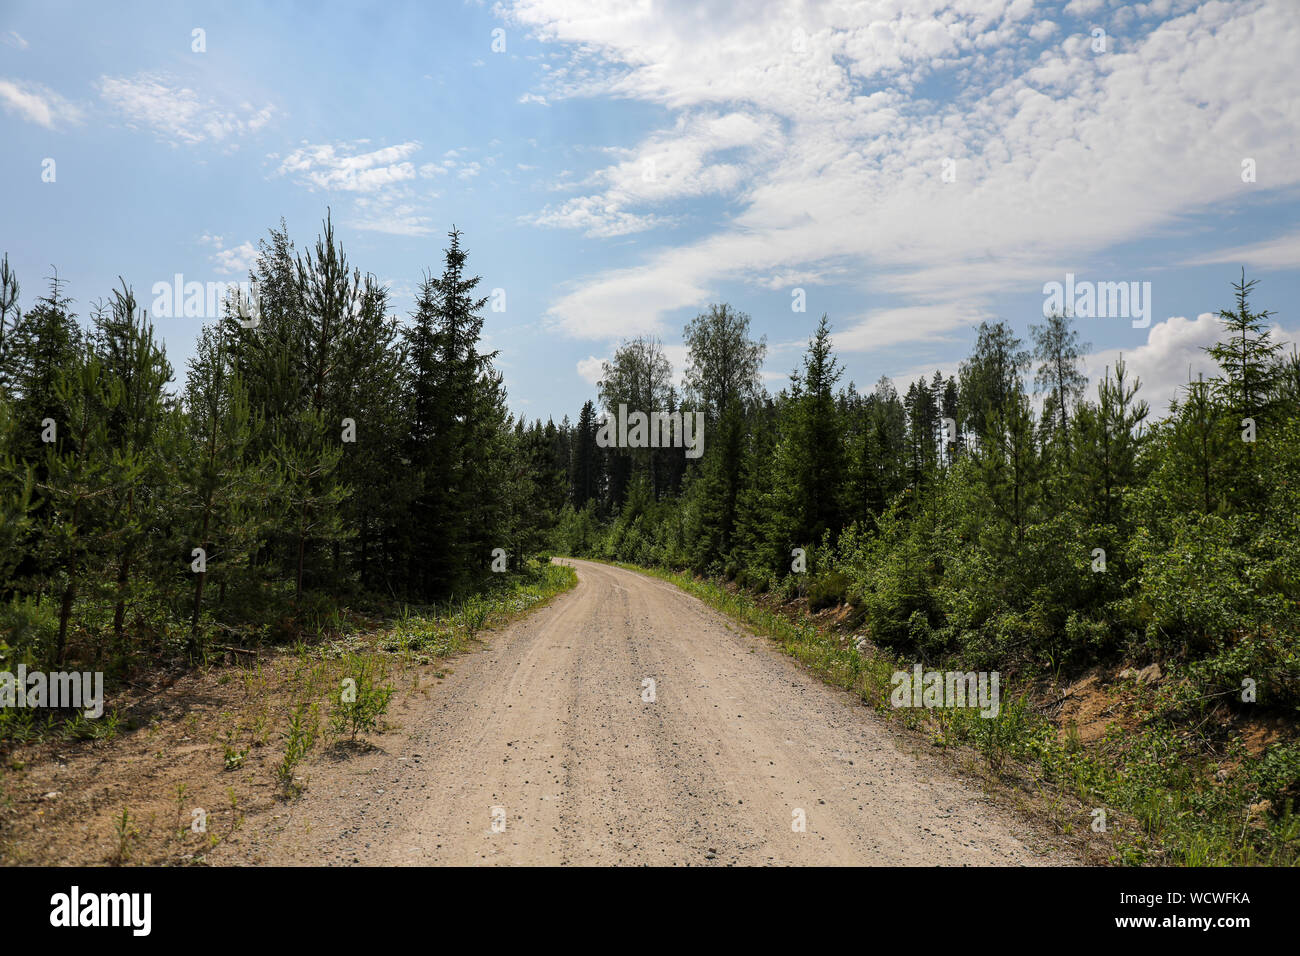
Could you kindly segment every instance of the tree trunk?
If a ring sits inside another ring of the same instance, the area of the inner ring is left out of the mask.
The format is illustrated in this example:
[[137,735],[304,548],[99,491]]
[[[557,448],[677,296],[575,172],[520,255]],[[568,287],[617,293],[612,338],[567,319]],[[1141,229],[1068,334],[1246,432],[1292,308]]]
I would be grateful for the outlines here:
[[299,603],[301,597],[304,572],[306,535],[305,531],[307,520],[305,509],[299,527],[295,601],[295,605]]
[[[133,544],[128,531],[128,537],[119,564],[117,580],[118,595],[114,610],[113,626],[115,638],[120,650],[124,645],[124,625],[126,594],[129,581],[132,548]],[[127,514],[128,528],[133,514],[134,487],[128,490]]]
[[56,655],[56,664],[63,665],[66,642],[66,634],[74,599],[75,589],[75,578],[70,576],[69,582],[65,589],[62,597]]

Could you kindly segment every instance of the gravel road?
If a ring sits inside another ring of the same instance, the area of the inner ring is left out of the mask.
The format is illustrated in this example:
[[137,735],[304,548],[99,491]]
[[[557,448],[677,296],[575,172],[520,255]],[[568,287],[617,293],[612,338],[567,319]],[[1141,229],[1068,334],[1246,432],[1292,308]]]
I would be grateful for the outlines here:
[[992,803],[977,786],[951,777],[944,764],[905,744],[897,731],[850,695],[826,685],[760,639],[666,582],[596,563],[566,560],[577,569],[580,584],[530,616],[486,638],[486,646],[456,660],[446,681],[396,715],[399,727],[384,736],[380,750],[313,767],[308,791],[272,820],[241,833],[218,851],[211,862],[398,864],[903,865],[1058,864],[1073,862],[1051,850],[1019,816]]

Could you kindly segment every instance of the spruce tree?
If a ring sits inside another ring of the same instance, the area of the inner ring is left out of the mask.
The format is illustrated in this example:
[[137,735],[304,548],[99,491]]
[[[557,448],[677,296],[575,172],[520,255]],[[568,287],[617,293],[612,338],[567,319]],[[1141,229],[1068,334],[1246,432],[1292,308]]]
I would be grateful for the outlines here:
[[574,437],[570,478],[572,505],[579,510],[583,509],[589,501],[600,499],[603,486],[603,456],[595,441],[599,426],[594,402],[587,400],[581,409]]
[[1249,297],[1258,280],[1246,280],[1243,268],[1240,280],[1233,283],[1236,302],[1234,310],[1220,310],[1218,316],[1225,326],[1226,338],[1205,350],[1217,361],[1223,374],[1213,383],[1233,415],[1239,418],[1255,418],[1260,426],[1272,419],[1276,401],[1276,391],[1281,373],[1277,357],[1283,346],[1273,341],[1265,322],[1273,313],[1269,310],[1251,312]]

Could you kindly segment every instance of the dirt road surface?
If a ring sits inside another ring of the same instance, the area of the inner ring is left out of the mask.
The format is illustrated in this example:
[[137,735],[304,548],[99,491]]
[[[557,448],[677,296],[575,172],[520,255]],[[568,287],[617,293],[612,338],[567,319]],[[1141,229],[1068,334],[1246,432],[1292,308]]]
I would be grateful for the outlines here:
[[306,793],[272,818],[243,831],[213,854],[210,863],[767,865],[772,864],[980,865],[1069,863],[1017,814],[994,805],[977,786],[954,779],[942,763],[920,752],[851,695],[827,686],[779,651],[666,582],[596,563],[566,560],[577,569],[580,584],[534,614],[486,638],[486,646],[461,658],[414,719],[383,739],[380,750],[314,769]]

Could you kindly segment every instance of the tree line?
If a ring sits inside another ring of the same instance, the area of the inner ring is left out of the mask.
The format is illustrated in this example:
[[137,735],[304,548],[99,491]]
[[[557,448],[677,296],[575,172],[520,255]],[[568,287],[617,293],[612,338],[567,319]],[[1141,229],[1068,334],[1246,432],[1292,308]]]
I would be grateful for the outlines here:
[[[822,606],[848,602],[874,642],[927,660],[958,656],[973,665],[1077,667],[1119,657],[1189,661],[1220,687],[1248,678],[1269,684],[1272,702],[1295,705],[1300,555],[1300,356],[1273,339],[1267,311],[1254,311],[1244,273],[1221,319],[1215,376],[1188,382],[1164,415],[1155,418],[1121,357],[1090,394],[1079,335],[1069,315],[1046,316],[1024,342],[1006,322],[984,322],[956,375],[916,379],[902,393],[885,377],[867,391],[846,380],[824,315],[786,385],[773,394],[762,385],[767,343],[751,333],[751,317],[726,304],[712,305],[685,326],[687,361],[679,383],[658,339],[642,336],[621,344],[575,420],[526,422],[511,415],[494,353],[480,351],[485,302],[454,228],[439,271],[424,276],[407,322],[391,314],[386,289],[350,264],[328,218],[311,248],[296,250],[283,222],[263,240],[249,277],[258,292],[256,319],[236,296],[202,330],[181,390],[152,323],[125,282],[80,321],[57,278],[25,309],[7,258],[0,262],[0,633],[7,660],[123,664],[158,653],[198,653],[212,639],[284,640],[355,601],[437,602],[474,591],[547,550],[691,570]],[[601,423],[618,409],[704,414],[704,455],[694,460],[679,447],[601,447]]]
[[249,278],[259,293],[256,307],[234,295],[202,330],[182,388],[173,388],[174,372],[153,323],[126,283],[92,306],[84,327],[58,278],[26,308],[7,256],[0,263],[0,652],[9,667],[85,663],[117,668],[162,655],[197,655],[212,641],[286,641],[355,601],[437,603],[484,587],[522,568],[525,558],[541,548],[547,502],[565,489],[543,481],[545,468],[520,465],[545,454],[509,411],[494,354],[480,349],[484,304],[458,231],[452,229],[439,273],[426,273],[407,323],[390,314],[387,289],[349,263],[328,216],[313,246],[297,250],[283,222],[263,240]]
[[[1184,662],[1220,690],[1258,681],[1262,704],[1290,709],[1300,702],[1300,559],[1293,544],[1300,539],[1300,355],[1272,339],[1268,311],[1252,311],[1253,282],[1241,275],[1230,307],[1219,312],[1222,340],[1207,350],[1219,373],[1186,383],[1164,416],[1154,417],[1123,357],[1117,358],[1090,394],[1082,362],[1088,350],[1069,315],[1047,316],[1024,342],[1006,322],[985,322],[956,374],[915,380],[901,393],[884,377],[868,393],[845,381],[824,315],[788,384],[773,395],[761,386],[766,344],[750,334],[750,318],[725,304],[711,306],[684,329],[688,356],[680,390],[658,341],[644,337],[623,343],[604,370],[597,397],[559,430],[570,462],[568,492],[552,540],[560,551],[717,575],[754,590],[806,596],[814,608],[848,602],[875,643],[922,660],[955,659],[997,668],[1078,668],[1120,658]],[[709,434],[702,460],[686,461],[679,448],[602,448],[593,440],[600,423],[621,402],[631,408],[704,410]]]

